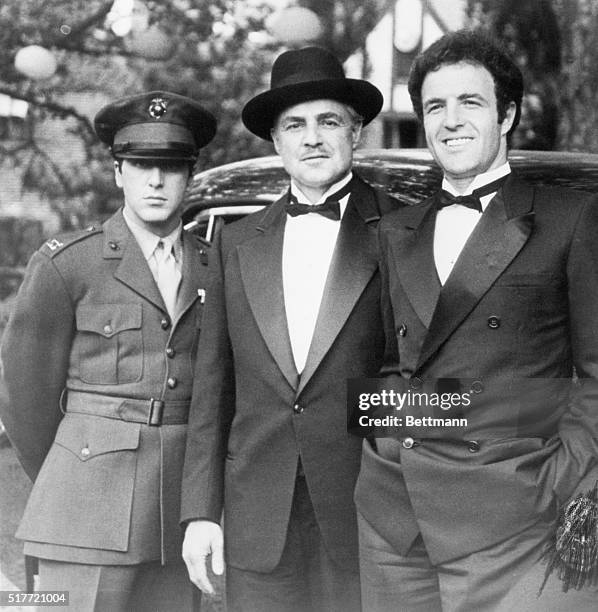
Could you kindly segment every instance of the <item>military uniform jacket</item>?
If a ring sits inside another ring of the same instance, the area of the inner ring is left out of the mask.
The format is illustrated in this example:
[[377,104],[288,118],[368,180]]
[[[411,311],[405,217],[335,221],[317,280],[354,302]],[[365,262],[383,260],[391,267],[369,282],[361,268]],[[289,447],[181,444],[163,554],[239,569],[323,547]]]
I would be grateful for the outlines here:
[[[192,234],[183,235],[183,270],[175,320],[171,320],[145,258],[119,211],[99,229],[91,228],[75,236],[50,240],[32,257],[2,341],[2,363],[10,400],[1,417],[23,466],[35,483],[17,535],[26,541],[26,552],[42,557],[89,563],[128,564],[180,556],[179,499],[188,405],[202,312],[203,273],[207,264],[205,246]],[[162,401],[164,420],[161,426],[148,425],[143,415],[152,399]]]
[[[492,546],[542,521],[556,518],[558,509],[578,492],[588,492],[598,477],[598,206],[593,196],[568,190],[532,187],[511,176],[485,210],[444,285],[440,285],[435,268],[433,245],[436,212],[435,197],[387,216],[380,225],[382,298],[388,352],[382,373],[388,375],[388,385],[405,391],[429,392],[450,380],[451,392],[468,393],[472,404],[459,415],[468,421],[463,428],[405,425],[376,440],[377,450],[366,442],[356,493],[357,508],[369,523],[403,555],[420,532],[433,563],[441,563]],[[580,384],[571,386],[574,367]]]
[[380,281],[377,267],[377,226],[381,215],[399,205],[357,178],[343,216],[306,365],[300,377],[295,368],[286,321],[282,282],[282,250],[286,215],[283,198],[262,211],[224,228],[211,253],[210,278],[190,418],[183,487],[182,519],[206,518],[219,523],[224,506],[224,530],[227,561],[232,566],[259,571],[270,571],[277,565],[284,546],[298,465],[300,459],[324,544],[331,557],[342,567],[357,572],[358,561],[356,516],[352,497],[360,459],[361,439],[347,433],[346,378],[374,375],[381,364],[384,342],[380,312]]

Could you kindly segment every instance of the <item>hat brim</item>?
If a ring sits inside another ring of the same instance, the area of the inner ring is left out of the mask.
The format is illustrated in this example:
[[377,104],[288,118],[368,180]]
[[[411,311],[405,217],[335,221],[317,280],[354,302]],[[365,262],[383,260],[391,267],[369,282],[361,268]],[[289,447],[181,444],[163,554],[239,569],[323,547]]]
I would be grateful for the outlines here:
[[266,91],[252,98],[244,107],[242,113],[242,121],[249,131],[263,139],[272,141],[271,131],[277,118],[286,108],[305,102],[321,99],[332,99],[350,105],[357,113],[363,117],[363,125],[368,124],[377,116],[383,106],[383,97],[378,88],[366,81],[355,79],[343,78],[312,81],[288,85]]

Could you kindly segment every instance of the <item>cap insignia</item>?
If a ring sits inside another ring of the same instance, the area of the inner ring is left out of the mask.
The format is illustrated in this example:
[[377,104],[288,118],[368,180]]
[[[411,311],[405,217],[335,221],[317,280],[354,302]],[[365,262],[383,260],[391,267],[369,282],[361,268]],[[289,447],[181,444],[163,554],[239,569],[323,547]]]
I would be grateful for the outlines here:
[[156,98],[152,99],[148,108],[148,111],[151,117],[155,119],[160,119],[166,112],[167,106],[167,102],[162,98]]

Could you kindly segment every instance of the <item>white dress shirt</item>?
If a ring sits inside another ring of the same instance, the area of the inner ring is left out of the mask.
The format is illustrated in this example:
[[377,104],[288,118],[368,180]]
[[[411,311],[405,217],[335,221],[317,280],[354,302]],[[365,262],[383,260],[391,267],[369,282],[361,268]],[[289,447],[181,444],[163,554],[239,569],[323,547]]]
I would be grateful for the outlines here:
[[[318,214],[306,214],[295,217],[287,216],[285,225],[282,258],[282,272],[284,299],[289,335],[296,368],[299,373],[304,369],[314,331],[328,273],[340,227],[340,221],[332,220]],[[332,186],[315,204],[323,203],[327,197],[337,191],[352,179],[351,173]],[[300,203],[310,203],[297,186],[291,180],[291,192]],[[350,194],[339,200],[342,219]]]
[[[440,283],[444,285],[454,266],[459,256],[480,218],[482,213],[459,204],[454,204],[441,209],[437,212],[434,236],[434,259]],[[484,186],[510,173],[510,167],[508,162],[499,167],[476,176],[465,192],[459,194],[447,180],[443,179],[442,188],[455,196],[471,194],[474,190]],[[483,212],[496,194],[495,192],[479,198]]]

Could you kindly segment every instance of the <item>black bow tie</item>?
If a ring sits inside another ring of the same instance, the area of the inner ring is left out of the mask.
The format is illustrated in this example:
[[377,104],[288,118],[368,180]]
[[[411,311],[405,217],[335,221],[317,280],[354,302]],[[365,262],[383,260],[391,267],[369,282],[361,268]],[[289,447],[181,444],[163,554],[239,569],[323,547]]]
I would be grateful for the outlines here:
[[296,198],[289,190],[287,203],[285,205],[286,211],[290,216],[294,217],[309,213],[319,214],[332,220],[340,220],[340,205],[339,201],[344,197],[351,192],[352,180],[351,180],[337,192],[328,196],[322,204],[314,205],[299,203]]
[[445,190],[441,190],[437,203],[438,210],[451,205],[456,204],[464,206],[471,209],[476,210],[481,213],[482,209],[480,198],[495,192],[500,188],[507,179],[508,175],[506,175],[473,191],[472,194],[463,196],[455,196]]

